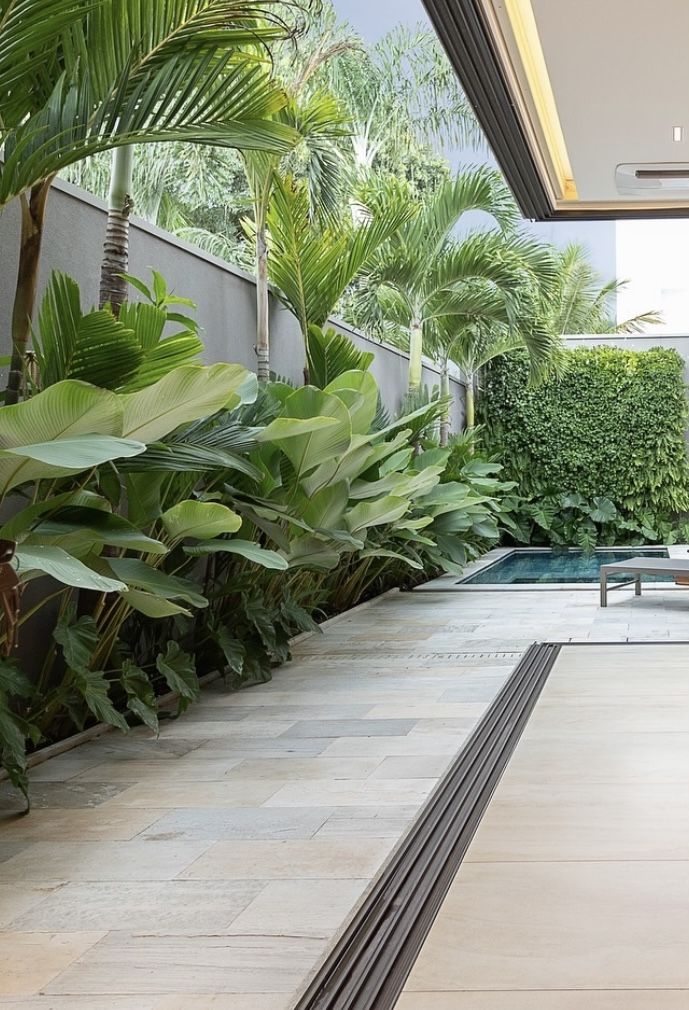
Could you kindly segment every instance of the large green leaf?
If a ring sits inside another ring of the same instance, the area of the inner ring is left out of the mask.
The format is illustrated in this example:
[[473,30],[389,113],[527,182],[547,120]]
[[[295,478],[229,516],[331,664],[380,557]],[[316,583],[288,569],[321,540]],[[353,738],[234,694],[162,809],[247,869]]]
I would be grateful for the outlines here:
[[18,570],[24,581],[40,572],[51,577],[64,584],[79,589],[92,590],[105,593],[120,591],[127,588],[123,582],[102,576],[57,546],[33,545],[20,544],[16,551]]
[[[352,428],[349,412],[340,398],[306,385],[286,398],[282,416],[271,423],[263,432],[261,438],[277,444],[293,465],[297,480],[307,474],[317,466],[347,450],[352,442]],[[314,424],[322,419],[327,419],[330,423]],[[291,427],[290,422],[296,420],[299,424]]]
[[391,524],[404,515],[410,509],[410,502],[406,499],[391,496],[387,496],[371,502],[362,502],[350,509],[345,518],[348,529],[354,533],[370,527]]
[[325,388],[338,376],[345,372],[368,369],[376,356],[371,352],[359,351],[349,337],[338,333],[332,328],[325,330],[313,325],[308,328],[306,349],[310,383],[321,389]]
[[179,695],[178,707],[180,711],[186,710],[190,703],[198,699],[200,695],[200,688],[193,658],[188,654],[182,651],[176,642],[169,641],[165,654],[159,654],[156,661],[157,669],[165,679],[171,691]]
[[153,619],[159,619],[179,615],[192,616],[190,611],[168,600],[140,590],[130,588],[125,592],[121,593],[123,600],[133,609]]
[[[18,404],[3,407],[0,428],[0,495],[20,484],[41,478],[59,476],[92,466],[118,456],[143,451],[142,444],[122,442],[122,409],[116,394],[73,380],[67,380],[55,384],[37,395]],[[102,442],[98,436],[113,436],[115,441]],[[42,461],[40,457],[47,454],[46,459],[67,461],[60,463]],[[33,459],[27,454],[34,451],[39,458]],[[51,451],[51,443],[61,443]],[[19,455],[8,452],[21,449]]]
[[127,549],[140,551],[156,555],[167,553],[167,548],[160,542],[141,533],[136,527],[123,517],[98,509],[74,506],[57,509],[50,518],[39,521],[32,531],[31,538],[43,536],[62,536],[69,533],[83,533],[85,537],[94,538],[105,544]]
[[132,588],[139,589],[165,600],[174,600],[181,599],[198,608],[205,608],[209,602],[200,593],[195,583],[181,577],[168,574],[150,566],[140,559],[132,558],[113,558],[107,560],[114,574],[123,581],[118,588],[125,591]]
[[267,569],[284,570],[288,568],[286,560],[277,552],[263,548],[254,542],[235,539],[224,540],[220,539],[207,541],[198,545],[184,548],[185,552],[192,556],[204,556],[215,553],[226,553],[238,555]]
[[167,534],[174,543],[189,537],[205,540],[214,538],[224,534],[238,532],[242,523],[241,517],[224,505],[214,502],[202,502],[194,500],[187,500],[178,503],[161,515],[161,522]]
[[369,433],[378,408],[379,390],[376,382],[369,371],[348,371],[338,376],[326,387],[325,392],[338,396],[345,404],[349,411],[353,433],[363,435]]
[[250,402],[254,389],[248,370],[239,365],[219,364],[208,367],[190,365],[176,369],[154,384],[134,393],[122,394],[118,398],[123,410],[123,435],[148,443],[159,440],[182,425],[212,414],[227,406],[233,407],[242,402]]

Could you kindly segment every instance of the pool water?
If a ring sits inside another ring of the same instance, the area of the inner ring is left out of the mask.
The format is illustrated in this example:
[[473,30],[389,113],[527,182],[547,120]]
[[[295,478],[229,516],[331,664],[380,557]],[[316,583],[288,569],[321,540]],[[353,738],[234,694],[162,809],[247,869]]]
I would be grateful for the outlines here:
[[[646,557],[668,558],[668,553],[666,549],[643,550],[638,548],[622,549],[601,549],[589,554],[575,549],[566,551],[532,550],[515,551],[480,572],[461,581],[461,585],[507,585],[530,584],[596,583],[600,580],[600,565],[623,561],[639,555]],[[673,582],[672,576],[643,575],[643,580],[649,582]],[[609,577],[609,581],[628,581],[632,576],[623,573]]]

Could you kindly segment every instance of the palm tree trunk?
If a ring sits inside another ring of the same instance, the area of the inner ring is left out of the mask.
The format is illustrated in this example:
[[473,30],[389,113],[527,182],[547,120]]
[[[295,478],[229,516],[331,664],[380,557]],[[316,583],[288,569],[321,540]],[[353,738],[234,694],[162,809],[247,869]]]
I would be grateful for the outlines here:
[[257,278],[256,288],[257,298],[257,337],[256,342],[257,366],[257,376],[259,381],[269,381],[270,377],[269,313],[268,264],[268,251],[265,224],[261,224],[257,229],[256,236],[256,256]]
[[465,428],[470,429],[474,428],[475,424],[475,376],[472,374],[467,377],[466,392],[465,415]]
[[114,314],[118,315],[121,306],[127,297],[127,283],[122,275],[128,271],[129,263],[129,221],[133,205],[133,200],[131,195],[133,174],[134,154],[134,146],[117,147],[113,152],[111,183],[109,197],[108,216],[101,269],[100,290],[100,308],[109,303]]
[[12,318],[12,355],[5,395],[5,404],[17,404],[23,381],[25,357],[28,345],[36,299],[39,267],[47,200],[54,175],[32,187],[28,194],[22,194],[20,198],[21,214],[21,229],[19,262]]
[[408,377],[408,390],[410,394],[418,392],[420,390],[422,382],[422,363],[423,339],[422,324],[420,320],[414,318],[411,323],[410,332],[409,366]]
[[440,379],[440,390],[442,398],[448,400],[443,410],[440,420],[439,440],[441,446],[446,446],[448,443],[450,427],[450,413],[451,405],[449,401],[450,394],[449,363],[445,360],[442,367]]

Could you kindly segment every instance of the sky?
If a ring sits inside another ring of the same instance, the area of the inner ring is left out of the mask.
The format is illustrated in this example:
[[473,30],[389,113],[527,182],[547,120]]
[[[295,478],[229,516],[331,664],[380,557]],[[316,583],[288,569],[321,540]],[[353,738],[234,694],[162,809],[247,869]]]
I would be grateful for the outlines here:
[[358,30],[363,37],[374,42],[393,26],[402,23],[415,24],[421,21],[428,22],[421,0],[334,0],[336,10]]

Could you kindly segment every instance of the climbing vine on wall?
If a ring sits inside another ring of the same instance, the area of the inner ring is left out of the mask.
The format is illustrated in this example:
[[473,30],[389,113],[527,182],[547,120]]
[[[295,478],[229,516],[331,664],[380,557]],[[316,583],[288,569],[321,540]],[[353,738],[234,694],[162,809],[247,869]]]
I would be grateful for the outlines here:
[[689,417],[681,356],[674,350],[656,348],[641,352],[601,346],[567,351],[564,375],[538,386],[529,386],[527,358],[520,352],[495,361],[486,375],[481,407],[488,445],[503,456],[509,478],[517,481],[520,494],[531,501],[561,495],[578,494],[588,500],[600,495],[612,501],[625,518],[651,517],[665,520],[689,508],[689,467],[685,434]]

